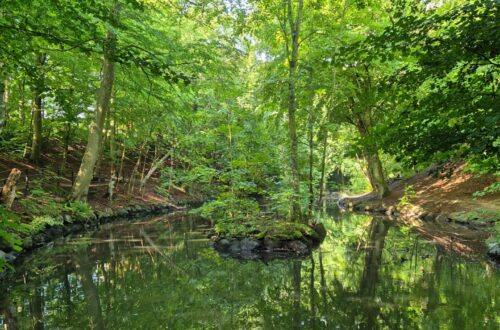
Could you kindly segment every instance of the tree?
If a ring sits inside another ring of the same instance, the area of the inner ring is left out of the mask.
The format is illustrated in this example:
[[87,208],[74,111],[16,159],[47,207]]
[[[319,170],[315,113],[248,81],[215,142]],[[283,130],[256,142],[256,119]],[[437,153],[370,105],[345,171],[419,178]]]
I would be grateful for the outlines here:
[[[89,134],[87,144],[77,177],[76,177],[71,195],[71,199],[76,200],[85,200],[87,196],[91,180],[92,180],[94,168],[98,158],[101,146],[104,123],[109,110],[114,78],[114,65],[115,58],[117,37],[114,31],[109,28],[103,47],[102,76],[95,110],[93,119],[89,129]],[[119,22],[119,7],[117,2],[115,1],[111,10],[111,23],[116,26]]]

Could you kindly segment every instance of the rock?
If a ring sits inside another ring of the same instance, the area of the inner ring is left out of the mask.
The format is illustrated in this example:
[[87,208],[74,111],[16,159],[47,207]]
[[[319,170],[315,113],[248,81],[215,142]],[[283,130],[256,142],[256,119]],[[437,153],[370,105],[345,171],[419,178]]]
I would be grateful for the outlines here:
[[294,240],[287,243],[286,246],[288,249],[296,253],[296,254],[303,255],[307,254],[309,251],[309,250],[308,246],[304,243],[303,242]]
[[488,244],[488,250],[487,255],[491,258],[497,262],[500,262],[500,242],[496,242]]
[[23,244],[23,249],[30,249],[33,245],[33,241],[31,237],[26,237],[23,239],[22,246]]
[[239,240],[235,240],[233,241],[232,241],[229,247],[229,251],[232,253],[239,253],[241,250],[241,242]]
[[429,222],[434,221],[436,217],[436,215],[432,213],[428,213],[424,216],[423,220]]
[[76,233],[81,231],[83,229],[83,225],[79,223],[75,223],[71,225],[70,230],[72,233]]
[[126,208],[121,208],[116,210],[115,210],[114,214],[117,216],[122,217],[124,217],[128,215],[128,209]]
[[282,245],[283,244],[279,241],[268,237],[265,237],[263,241],[263,244],[266,250],[271,251],[272,251],[281,247]]
[[260,242],[257,241],[252,239],[244,238],[246,239],[241,240],[240,245],[241,250],[244,251],[252,251],[256,249],[260,246]]
[[225,251],[225,250],[229,250],[229,248],[231,245],[231,241],[227,239],[223,238],[222,240],[216,241],[214,245],[217,249]]
[[325,225],[324,227],[323,223],[316,223],[313,228],[314,232],[315,231],[317,235],[316,239],[315,237],[312,238],[314,243],[321,243],[325,238],[327,233],[326,230]]
[[448,216],[444,214],[440,214],[436,216],[435,219],[438,223],[443,223],[448,222]]
[[5,261],[6,262],[11,262],[15,260],[18,254],[18,253],[11,252],[9,253],[5,253],[4,251],[0,250],[0,259]]

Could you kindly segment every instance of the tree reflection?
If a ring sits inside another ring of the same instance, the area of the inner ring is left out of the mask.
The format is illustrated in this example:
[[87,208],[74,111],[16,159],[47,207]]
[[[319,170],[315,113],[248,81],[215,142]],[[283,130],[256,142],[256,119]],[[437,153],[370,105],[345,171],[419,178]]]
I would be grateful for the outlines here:
[[103,320],[100,300],[97,288],[93,281],[92,270],[92,265],[86,252],[75,254],[74,259],[73,258],[81,282],[87,307],[89,323],[90,329],[99,329],[97,330],[105,329]]
[[33,259],[1,298],[0,310],[9,329],[41,328],[108,329],[144,328],[199,329],[238,329],[261,328],[271,329],[394,328],[495,328],[495,300],[499,296],[500,274],[495,269],[485,272],[484,265],[453,258],[407,231],[382,218],[371,218],[358,216],[325,222],[329,235],[320,248],[308,259],[299,260],[245,261],[221,258],[210,246],[196,226],[180,222],[175,229],[169,224],[151,221],[138,224],[121,224],[99,231],[91,241],[85,238],[72,244],[55,245]]
[[376,328],[376,320],[379,313],[379,308],[375,300],[376,296],[376,290],[379,279],[379,269],[382,262],[382,255],[384,248],[384,244],[390,225],[385,219],[377,218],[372,219],[369,229],[369,235],[365,247],[365,259],[362,278],[359,287],[358,293],[361,298],[365,300],[363,304],[366,321],[365,327],[368,329]]

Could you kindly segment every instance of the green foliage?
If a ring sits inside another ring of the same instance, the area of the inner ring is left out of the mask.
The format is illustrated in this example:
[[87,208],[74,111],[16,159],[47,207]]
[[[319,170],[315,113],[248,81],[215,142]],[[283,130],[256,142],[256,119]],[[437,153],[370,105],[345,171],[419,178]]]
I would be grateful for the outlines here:
[[34,189],[33,191],[34,193],[27,197],[19,200],[19,205],[29,214],[33,216],[47,216],[56,217],[62,213],[63,206],[62,201],[57,200],[54,196],[40,189]]
[[[22,241],[20,236],[27,233],[28,229],[25,225],[21,223],[18,216],[10,212],[0,205],[0,246],[9,248],[15,251],[20,251],[22,248]],[[4,259],[0,258],[0,273],[7,265]]]
[[79,218],[87,219],[93,216],[94,213],[93,210],[88,203],[81,201],[70,201],[62,206],[62,211],[66,212]]
[[235,222],[250,221],[259,217],[260,209],[259,205],[256,201],[245,198],[238,198],[230,193],[223,193],[215,200],[204,203],[201,207],[193,210],[192,212],[200,215],[205,218],[217,221],[224,221]]
[[398,203],[398,207],[402,208],[412,206],[412,202],[410,201],[416,197],[416,193],[414,189],[413,185],[406,185],[405,187],[403,196],[399,199]]
[[31,234],[35,234],[40,232],[44,230],[45,228],[53,226],[63,225],[63,219],[60,217],[53,217],[45,215],[46,216],[37,216],[33,218],[29,224],[29,230]]
[[499,193],[500,191],[500,182],[495,182],[485,188],[481,191],[474,192],[473,195],[475,197],[482,197],[489,194]]

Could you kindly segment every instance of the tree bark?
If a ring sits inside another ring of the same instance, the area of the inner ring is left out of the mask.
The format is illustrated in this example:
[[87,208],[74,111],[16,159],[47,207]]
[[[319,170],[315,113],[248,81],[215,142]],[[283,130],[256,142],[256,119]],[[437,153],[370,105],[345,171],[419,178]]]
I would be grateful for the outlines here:
[[377,150],[367,150],[364,152],[364,156],[367,163],[369,180],[373,190],[380,199],[389,195],[390,191],[386,181],[384,172],[382,164]]
[[302,15],[303,1],[299,0],[296,17],[294,20],[291,0],[288,0],[287,9],[291,38],[291,51],[288,55],[289,72],[288,81],[288,128],[290,144],[290,158],[293,183],[293,192],[291,212],[291,217],[292,221],[302,221],[301,209],[299,201],[300,197],[300,174],[298,160],[298,143],[296,117],[297,103],[295,91],[296,85],[296,75],[299,53],[299,39],[301,20]]
[[[380,198],[386,197],[390,192],[386,181],[383,167],[381,162],[376,144],[370,144],[365,142],[363,146],[363,156],[367,163],[368,177],[373,190],[377,195]],[[356,126],[361,136],[364,138],[368,137],[370,133],[370,127],[373,127],[368,113],[364,114],[357,114],[357,121]]]
[[[97,161],[102,138],[104,122],[108,111],[110,107],[111,96],[114,77],[114,56],[116,48],[116,44],[117,38],[115,34],[112,30],[108,30],[104,46],[104,51],[101,83],[94,116],[89,129],[88,141],[78,174],[75,181],[71,195],[71,200],[86,200],[89,188],[93,175],[93,171]],[[118,18],[118,7],[115,1],[112,11],[113,20],[117,23]]]
[[43,110],[42,105],[43,101],[44,83],[44,75],[42,72],[46,57],[45,53],[38,53],[36,62],[37,70],[37,77],[35,77],[34,90],[34,97],[32,109],[32,134],[31,149],[30,160],[36,164],[40,165],[42,149],[42,132]]
[[2,189],[2,201],[6,209],[11,209],[13,203],[16,196],[16,190],[17,182],[19,179],[21,175],[21,171],[16,168],[13,168],[10,173]]

